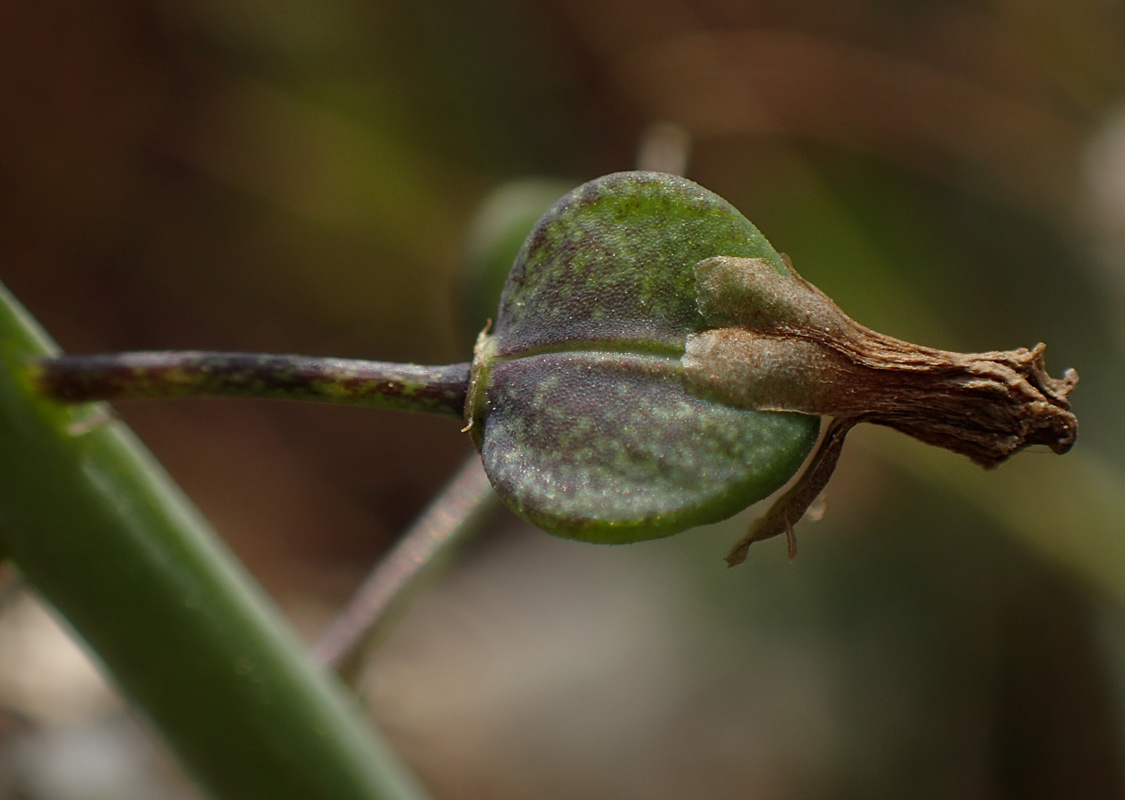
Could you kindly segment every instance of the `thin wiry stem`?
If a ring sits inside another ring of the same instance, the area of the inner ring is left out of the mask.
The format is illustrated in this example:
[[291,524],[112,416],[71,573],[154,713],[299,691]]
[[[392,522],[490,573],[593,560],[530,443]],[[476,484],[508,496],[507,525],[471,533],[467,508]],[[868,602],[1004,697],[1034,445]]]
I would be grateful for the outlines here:
[[69,355],[40,359],[34,363],[31,376],[44,394],[60,402],[75,403],[97,400],[124,400],[184,397],[247,397],[314,401],[423,412],[458,418],[462,417],[469,375],[469,363],[435,366],[288,355],[186,351],[163,351],[86,355]]
[[319,663],[337,667],[342,673],[354,675],[363,644],[377,639],[384,630],[392,612],[444,559],[455,547],[483,528],[500,505],[477,455],[468,458],[453,478],[386,556],[377,564],[346,606],[313,646],[313,656]]

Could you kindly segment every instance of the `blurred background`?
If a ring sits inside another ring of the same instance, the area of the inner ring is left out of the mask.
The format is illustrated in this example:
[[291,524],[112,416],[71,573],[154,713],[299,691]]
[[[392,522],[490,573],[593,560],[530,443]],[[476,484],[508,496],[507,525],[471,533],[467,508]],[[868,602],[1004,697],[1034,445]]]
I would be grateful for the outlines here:
[[[1046,341],[1049,370],[1078,369],[1079,444],[1066,457],[1031,451],[992,472],[880,429],[853,432],[830,491],[825,519],[800,526],[801,555],[789,565],[783,541],[755,546],[746,565],[727,571],[721,558],[754,514],[664,541],[609,549],[557,540],[506,517],[421,598],[382,645],[364,683],[373,715],[438,798],[1108,798],[1125,796],[1125,419],[1125,5],[1109,0],[754,0],[479,0],[473,3],[378,0],[105,0],[96,4],[0,2],[0,277],[70,352],[173,348],[259,350],[440,363],[468,360],[478,318],[458,321],[469,300],[460,275],[481,211],[497,189],[531,177],[565,188],[636,164],[643,143],[673,142],[689,177],[729,199],[853,318],[890,335],[951,350],[1007,349]],[[455,423],[412,415],[243,401],[184,401],[122,406],[121,411],[304,633],[313,635],[471,449]],[[190,789],[45,610],[21,594],[0,609],[0,798],[191,797]],[[542,201],[507,191],[509,213]]]

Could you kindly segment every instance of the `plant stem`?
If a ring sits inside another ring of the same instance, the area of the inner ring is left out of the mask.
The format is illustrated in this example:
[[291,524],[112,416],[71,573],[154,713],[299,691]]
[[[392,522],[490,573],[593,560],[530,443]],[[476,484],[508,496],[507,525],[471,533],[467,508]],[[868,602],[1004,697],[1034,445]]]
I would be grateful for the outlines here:
[[48,401],[26,380],[28,359],[53,355],[56,347],[1,287],[0,290],[0,543],[32,587],[53,604],[104,663],[121,688],[162,733],[171,748],[212,797],[227,800],[416,800],[426,796],[335,681],[315,668],[273,604],[223,546],[199,514],[127,428],[96,406],[65,407]]
[[245,397],[315,401],[430,413],[457,418],[462,417],[469,375],[469,364],[428,366],[309,356],[187,351],[161,351],[87,355],[64,355],[37,360],[32,371],[32,380],[46,396],[61,402],[76,403],[91,401],[187,397]]
[[313,646],[313,657],[320,663],[336,667],[347,680],[357,674],[364,644],[374,642],[385,630],[393,611],[445,562],[452,549],[480,531],[501,506],[481,465],[479,457],[474,454],[468,457],[455,475],[402,537],[392,551],[377,564],[346,606]]

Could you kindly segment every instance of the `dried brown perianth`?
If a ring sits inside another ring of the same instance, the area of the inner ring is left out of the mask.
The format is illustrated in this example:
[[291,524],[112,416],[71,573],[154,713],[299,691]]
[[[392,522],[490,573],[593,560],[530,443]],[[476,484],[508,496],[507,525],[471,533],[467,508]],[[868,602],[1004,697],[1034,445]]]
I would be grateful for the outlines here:
[[719,257],[702,262],[695,267],[700,311],[710,329],[688,338],[683,363],[690,390],[745,408],[806,413],[831,417],[833,421],[800,481],[784,495],[727,558],[733,564],[743,560],[750,543],[786,532],[793,550],[792,526],[812,503],[832,473],[847,431],[858,422],[886,425],[928,443],[966,455],[980,465],[991,468],[1027,445],[1042,444],[1061,454],[1074,445],[1078,422],[1069,409],[1068,395],[1079,380],[1073,369],[1057,380],[1046,374],[1042,343],[1031,349],[963,354],[919,346],[880,334],[851,320],[832,300],[790,268],[790,275],[782,275],[766,260]]

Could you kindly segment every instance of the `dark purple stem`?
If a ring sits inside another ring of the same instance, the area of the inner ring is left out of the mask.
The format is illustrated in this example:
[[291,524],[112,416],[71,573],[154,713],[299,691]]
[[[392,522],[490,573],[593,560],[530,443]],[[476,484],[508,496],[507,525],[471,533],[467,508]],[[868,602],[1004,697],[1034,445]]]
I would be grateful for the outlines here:
[[305,356],[191,351],[167,351],[63,356],[36,360],[31,377],[45,395],[66,404],[102,400],[121,400],[190,397],[243,397],[315,401],[422,412],[462,418],[470,370],[469,363],[433,366]]

